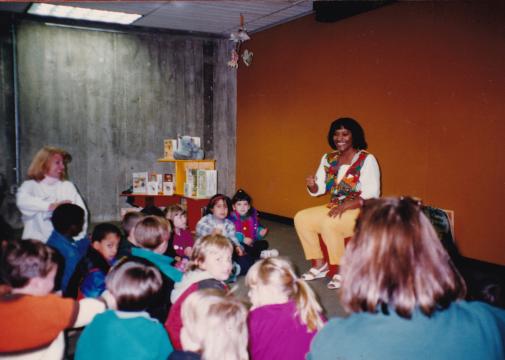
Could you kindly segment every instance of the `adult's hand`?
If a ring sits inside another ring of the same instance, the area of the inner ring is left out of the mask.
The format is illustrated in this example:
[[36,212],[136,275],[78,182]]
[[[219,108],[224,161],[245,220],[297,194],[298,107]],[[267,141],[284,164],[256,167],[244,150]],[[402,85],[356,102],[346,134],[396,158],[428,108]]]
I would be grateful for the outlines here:
[[51,211],[55,210],[57,207],[63,204],[68,204],[73,202],[69,200],[62,200],[64,201],[55,202],[50,204],[48,210]]
[[316,177],[312,175],[311,175],[306,178],[306,183],[307,187],[311,193],[316,193],[318,190],[318,186],[316,182]]
[[357,199],[349,200],[344,202],[339,205],[332,208],[330,210],[327,215],[333,218],[338,217],[336,216],[341,217],[343,213],[347,210],[355,209],[360,207],[361,206],[361,202],[359,198]]

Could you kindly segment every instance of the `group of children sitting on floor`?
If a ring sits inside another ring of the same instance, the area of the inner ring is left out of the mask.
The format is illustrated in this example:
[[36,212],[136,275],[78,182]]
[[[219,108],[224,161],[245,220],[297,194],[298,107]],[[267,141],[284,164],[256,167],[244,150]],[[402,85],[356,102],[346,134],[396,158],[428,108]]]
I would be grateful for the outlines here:
[[[52,214],[53,232],[46,244],[35,240],[10,241],[3,245],[1,257],[2,301],[0,308],[0,353],[61,359],[64,352],[63,330],[87,325],[78,340],[75,355],[76,359],[106,359],[126,357],[140,359],[205,359],[247,359],[250,353],[254,359],[269,359],[272,354],[272,344],[291,359],[303,359],[308,350],[312,338],[323,323],[322,311],[311,289],[297,277],[291,264],[279,257],[277,250],[268,250],[268,243],[263,239],[268,230],[261,226],[248,194],[240,189],[231,200],[220,193],[210,199],[206,215],[196,224],[196,242],[187,227],[185,210],[177,205],[168,207],[162,216],[133,212],[127,213],[122,220],[123,234],[114,224],[104,223],[95,226],[90,239],[72,240],[82,230],[84,211],[74,204],[61,204]],[[251,311],[230,293],[229,285],[241,274],[247,274]],[[37,324],[26,334],[23,325],[28,322]],[[286,332],[291,332],[289,337],[274,335]],[[60,290],[64,297],[55,295],[53,290]],[[279,337],[288,342],[279,347]],[[159,212],[150,208],[149,213]]]

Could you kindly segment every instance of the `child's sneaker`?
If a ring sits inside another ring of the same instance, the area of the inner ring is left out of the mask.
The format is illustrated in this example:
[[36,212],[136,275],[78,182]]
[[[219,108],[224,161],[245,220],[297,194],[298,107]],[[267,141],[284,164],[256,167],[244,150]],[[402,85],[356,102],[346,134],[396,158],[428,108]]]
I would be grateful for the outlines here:
[[260,256],[260,258],[264,259],[267,258],[271,257],[275,257],[279,256],[279,254],[278,250],[274,249],[268,249],[270,250],[265,250],[261,251]]

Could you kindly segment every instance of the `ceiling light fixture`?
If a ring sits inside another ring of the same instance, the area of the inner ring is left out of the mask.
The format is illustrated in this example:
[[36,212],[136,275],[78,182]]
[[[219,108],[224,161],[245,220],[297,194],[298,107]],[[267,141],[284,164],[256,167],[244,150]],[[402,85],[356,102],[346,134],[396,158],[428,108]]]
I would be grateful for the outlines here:
[[29,14],[52,17],[66,18],[80,20],[103,22],[112,23],[117,23],[125,25],[131,24],[143,16],[142,15],[129,13],[100,10],[62,5],[56,5],[44,3],[33,3],[28,11]]

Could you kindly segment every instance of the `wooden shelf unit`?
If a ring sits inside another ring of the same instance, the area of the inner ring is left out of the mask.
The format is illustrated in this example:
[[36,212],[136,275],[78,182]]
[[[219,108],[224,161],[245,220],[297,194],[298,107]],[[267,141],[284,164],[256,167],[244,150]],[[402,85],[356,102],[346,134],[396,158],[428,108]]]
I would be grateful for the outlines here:
[[215,164],[216,160],[209,159],[197,160],[186,160],[164,159],[158,159],[158,163],[159,162],[175,163],[175,173],[174,194],[181,196],[184,196],[184,184],[186,180],[186,170],[189,169],[215,170]]

